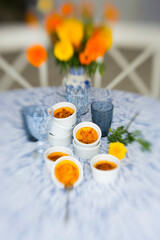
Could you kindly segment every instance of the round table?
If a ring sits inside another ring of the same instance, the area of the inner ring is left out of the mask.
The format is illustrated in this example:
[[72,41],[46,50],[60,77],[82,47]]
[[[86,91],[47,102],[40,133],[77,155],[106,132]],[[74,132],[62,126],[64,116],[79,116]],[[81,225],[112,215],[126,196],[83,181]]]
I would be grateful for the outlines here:
[[[116,182],[108,186],[96,183],[92,177],[89,160],[79,160],[83,166],[84,174],[84,178],[82,183],[70,193],[69,220],[67,226],[64,221],[66,198],[66,192],[56,187],[52,181],[51,177],[47,170],[43,160],[36,160],[31,157],[31,153],[36,146],[36,142],[29,141],[24,126],[21,111],[24,106],[44,101],[45,96],[53,94],[53,102],[65,101],[63,89],[59,87],[52,88],[40,88],[28,90],[17,90],[0,94],[0,238],[7,240],[70,240],[95,240],[99,239],[120,240],[159,239],[160,233],[159,221],[160,219],[160,115],[160,102],[143,96],[119,91],[111,91],[103,89],[92,89],[90,101],[102,99],[110,99],[114,105],[114,110],[112,128],[122,125],[126,125],[136,112],[141,112],[131,126],[129,130],[141,130],[145,139],[152,143],[152,152],[142,152],[138,143],[134,143],[127,147],[128,152],[126,158],[121,161],[121,168]],[[102,139],[100,153],[107,153],[108,149],[107,137]],[[82,121],[91,121],[91,116],[90,111],[82,117]],[[68,147],[73,149],[72,144]]]

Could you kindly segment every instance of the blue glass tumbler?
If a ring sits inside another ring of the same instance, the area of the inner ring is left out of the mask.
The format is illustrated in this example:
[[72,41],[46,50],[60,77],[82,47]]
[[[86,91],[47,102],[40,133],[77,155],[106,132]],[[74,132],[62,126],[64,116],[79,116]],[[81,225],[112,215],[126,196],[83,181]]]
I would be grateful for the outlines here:
[[99,126],[102,132],[102,137],[104,137],[108,135],[109,129],[111,125],[112,122],[113,112],[114,105],[109,101],[95,101],[97,102],[93,102],[91,105],[92,121]]
[[89,96],[90,92],[88,87],[81,87],[75,88],[71,87],[73,88],[66,88],[66,98],[67,102],[69,102],[75,105],[77,109],[77,123],[81,122],[81,115],[86,114],[84,113],[88,112],[89,99]]
[[47,138],[50,128],[53,117],[53,111],[52,107],[44,105],[32,105],[24,107],[23,111],[25,119],[26,124],[29,132],[34,138],[38,140],[38,148],[34,151],[32,155],[37,158],[43,155],[43,153],[45,149],[45,142]]

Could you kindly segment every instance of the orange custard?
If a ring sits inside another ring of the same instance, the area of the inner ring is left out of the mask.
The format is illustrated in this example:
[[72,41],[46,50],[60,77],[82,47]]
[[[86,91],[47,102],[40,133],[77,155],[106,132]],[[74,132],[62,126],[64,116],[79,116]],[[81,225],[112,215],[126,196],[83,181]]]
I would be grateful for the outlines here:
[[60,182],[66,186],[69,185],[73,185],[77,180],[79,176],[79,170],[76,164],[73,162],[69,160],[64,160],[60,162],[56,165],[55,170],[55,175],[56,177],[59,181]]
[[54,117],[57,118],[66,118],[70,116],[74,113],[74,110],[72,108],[68,107],[63,107],[56,109],[54,112]]
[[105,160],[101,160],[103,161],[100,161],[95,164],[94,165],[95,168],[101,170],[106,171],[107,170],[111,170],[117,167],[117,166],[114,162],[110,162]]
[[59,158],[65,156],[70,156],[68,154],[60,152],[52,152],[54,153],[50,153],[47,157],[49,160],[54,161],[55,161]]
[[98,138],[98,134],[96,130],[90,127],[84,127],[82,128],[81,128],[77,131],[76,136],[77,140],[81,142],[86,144],[90,144],[96,142]]

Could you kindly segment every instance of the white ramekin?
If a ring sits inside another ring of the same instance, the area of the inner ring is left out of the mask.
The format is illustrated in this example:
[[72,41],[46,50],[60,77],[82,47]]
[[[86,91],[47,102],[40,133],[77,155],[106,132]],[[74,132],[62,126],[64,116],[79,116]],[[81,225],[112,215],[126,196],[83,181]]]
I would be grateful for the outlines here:
[[[120,167],[120,160],[117,158],[111,155],[107,154],[99,154],[91,159],[90,163],[93,177],[96,181],[107,184],[115,181],[116,178],[118,174]],[[104,161],[102,160],[111,161],[109,162],[114,162],[117,166],[117,167],[111,170],[105,170],[107,171],[96,169],[93,165],[100,161]]]
[[72,138],[72,131],[69,135],[61,137],[52,135],[53,134],[49,133],[48,138],[48,140],[51,146],[55,146],[53,147],[60,146],[65,147],[71,144]]
[[73,139],[73,143],[75,155],[79,157],[79,158],[86,159],[90,159],[97,155],[99,152],[101,141],[94,147],[88,147],[90,148],[78,146]]
[[65,102],[61,102],[59,103],[58,103],[52,106],[53,110],[54,111],[59,108],[64,107],[69,107],[73,109],[74,111],[74,112],[71,116],[64,118],[55,118],[54,116],[54,121],[57,123],[62,125],[66,127],[73,127],[76,123],[76,110],[77,112],[75,105],[71,104],[73,103]]
[[51,171],[53,167],[53,166],[58,159],[55,161],[50,160],[48,157],[49,154],[56,152],[60,152],[68,154],[68,156],[71,156],[72,158],[73,154],[72,151],[70,149],[63,147],[50,147],[52,148],[48,148],[44,153],[44,158],[46,165],[46,166],[50,173]]
[[[78,146],[85,147],[90,148],[88,147],[93,147],[97,146],[100,141],[102,133],[101,134],[101,130],[98,125],[95,124],[91,122],[81,122],[83,123],[78,123],[80,124],[76,125],[73,131],[73,135],[75,142]],[[82,128],[84,127],[90,127],[94,129],[95,129],[98,134],[98,138],[97,141],[93,142],[95,143],[87,144],[83,143],[77,140],[76,135],[77,131]]]
[[53,180],[56,185],[60,188],[64,188],[64,184],[63,184],[60,182],[58,180],[55,175],[55,168],[59,162],[66,160],[69,160],[75,163],[77,166],[79,170],[79,176],[77,180],[74,184],[74,187],[78,186],[81,182],[83,178],[83,169],[79,161],[76,159],[72,157],[66,156],[59,158],[55,163],[52,169],[51,174]]
[[56,136],[61,137],[67,136],[73,131],[74,127],[75,126],[71,127],[67,127],[60,124],[59,124],[53,120],[51,127],[50,132],[51,133]]

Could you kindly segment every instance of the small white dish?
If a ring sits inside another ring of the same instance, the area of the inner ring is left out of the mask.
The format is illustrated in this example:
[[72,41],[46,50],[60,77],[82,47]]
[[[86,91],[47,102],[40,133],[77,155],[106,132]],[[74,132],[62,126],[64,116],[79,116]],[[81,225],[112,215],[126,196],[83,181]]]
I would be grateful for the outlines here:
[[[99,154],[91,159],[90,163],[93,177],[96,181],[107,184],[115,181],[116,178],[118,174],[120,167],[120,160],[117,158],[111,155],[107,154]],[[111,170],[100,170],[94,167],[94,163],[95,164],[100,161],[102,161],[105,160],[110,162],[114,162],[117,166],[117,167]]]
[[53,115],[54,113],[54,111],[59,108],[64,107],[69,107],[73,109],[74,111],[74,112],[71,116],[64,118],[58,118],[54,117],[54,121],[57,123],[62,125],[66,127],[73,127],[76,123],[76,110],[77,112],[75,105],[71,104],[73,103],[65,102],[61,102],[59,103],[58,103],[52,106],[53,110]]
[[[91,122],[81,122],[83,123],[78,123],[80,124],[76,125],[73,131],[73,136],[76,144],[81,147],[91,148],[97,146],[97,145],[100,141],[102,135],[101,130],[98,125],[95,124]],[[95,129],[98,134],[98,138],[97,141],[94,142],[90,144],[86,144],[79,141],[78,140],[76,137],[76,134],[79,129],[83,128],[84,127],[90,127],[94,129]]]
[[59,158],[55,163],[52,169],[51,174],[53,180],[56,185],[60,188],[64,188],[64,184],[63,184],[56,178],[55,173],[55,168],[59,162],[66,160],[68,160],[74,162],[77,166],[79,170],[79,176],[77,180],[74,184],[73,187],[74,187],[78,186],[81,182],[83,178],[83,169],[79,161],[76,159],[72,157],[66,156]]
[[56,136],[62,137],[67,136],[72,133],[73,130],[75,126],[69,127],[64,126],[60,124],[59,124],[53,120],[51,127],[50,132],[51,133]]
[[97,155],[99,152],[101,141],[96,145],[98,146],[92,147],[88,147],[90,148],[78,146],[73,139],[73,143],[75,155],[79,157],[79,158],[86,159],[90,159]]
[[44,161],[45,159],[46,166],[50,173],[55,163],[58,159],[55,161],[50,160],[48,157],[48,155],[55,152],[59,152],[69,154],[67,155],[72,157],[73,155],[72,151],[70,149],[63,147],[53,147],[49,148],[45,151],[43,157],[44,155]]
[[48,139],[48,140],[51,146],[55,146],[53,147],[60,146],[65,147],[71,144],[72,138],[72,131],[69,135],[61,137],[53,135],[50,133],[49,132]]

